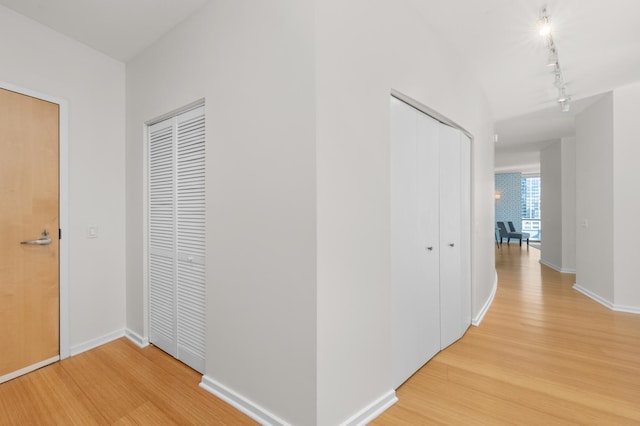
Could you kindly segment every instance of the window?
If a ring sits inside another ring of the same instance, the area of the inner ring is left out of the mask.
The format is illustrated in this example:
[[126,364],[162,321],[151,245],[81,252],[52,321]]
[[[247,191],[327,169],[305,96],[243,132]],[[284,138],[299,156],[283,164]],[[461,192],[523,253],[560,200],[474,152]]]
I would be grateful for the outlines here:
[[541,239],[541,220],[540,197],[541,193],[540,176],[532,176],[530,177],[523,177],[521,181],[521,205],[522,231],[530,234],[530,239],[538,241]]

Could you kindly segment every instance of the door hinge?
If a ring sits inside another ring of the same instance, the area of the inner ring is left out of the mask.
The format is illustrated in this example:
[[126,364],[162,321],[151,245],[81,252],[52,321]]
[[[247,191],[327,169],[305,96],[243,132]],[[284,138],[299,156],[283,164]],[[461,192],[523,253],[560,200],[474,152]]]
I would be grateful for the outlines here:
[[59,240],[63,239],[62,238],[62,231],[59,227]]

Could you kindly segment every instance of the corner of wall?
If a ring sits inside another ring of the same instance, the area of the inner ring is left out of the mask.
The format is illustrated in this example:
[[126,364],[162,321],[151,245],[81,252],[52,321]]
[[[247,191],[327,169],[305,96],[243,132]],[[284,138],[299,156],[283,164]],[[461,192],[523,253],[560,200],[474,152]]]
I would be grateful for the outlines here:
[[379,398],[372,402],[343,423],[341,423],[341,426],[363,426],[367,425],[396,403],[399,401],[394,390],[390,390]]
[[288,426],[289,423],[278,417],[264,408],[218,382],[209,376],[204,375],[199,386],[203,389],[221,399],[230,405],[257,422],[262,425],[269,426]]
[[476,316],[473,317],[471,324],[476,327],[480,325],[485,316],[488,312],[490,307],[492,304],[496,294],[498,285],[498,275],[496,270],[495,272],[495,277],[493,286],[491,292],[489,296],[483,305],[483,306]]

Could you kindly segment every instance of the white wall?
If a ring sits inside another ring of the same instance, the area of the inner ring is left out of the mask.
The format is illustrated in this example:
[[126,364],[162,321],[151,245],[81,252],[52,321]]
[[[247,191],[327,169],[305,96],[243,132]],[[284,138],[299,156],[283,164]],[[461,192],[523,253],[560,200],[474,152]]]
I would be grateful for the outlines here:
[[575,137],[564,138],[541,150],[541,198],[543,241],[541,253],[541,263],[561,272],[575,273],[576,243],[575,245],[576,209],[575,201],[576,195]]
[[472,151],[473,174],[472,265],[474,315],[488,299],[494,281],[493,190],[493,129],[484,96],[462,60],[451,52],[439,37],[425,26],[424,21],[406,1],[390,0],[378,2],[326,0],[316,2],[317,24],[317,82],[318,278],[318,425],[335,425],[347,419],[391,389],[389,211],[389,95],[392,88],[418,101],[457,122],[474,135]]
[[562,198],[562,262],[561,267],[562,271],[575,273],[576,267],[576,137],[568,137],[561,140],[561,168],[562,180],[561,184]]
[[530,147],[501,148],[496,147],[495,152],[495,165],[494,169],[495,173],[513,173],[517,172],[525,174],[540,174],[540,155],[541,147],[537,144],[529,148],[531,151],[526,150]]
[[[73,348],[110,333],[123,331],[125,321],[125,257],[123,249],[125,239],[124,128],[125,72],[123,64],[9,10],[0,5],[0,81],[45,94],[67,100],[69,107],[69,229],[64,230],[63,237],[69,239],[70,344]],[[99,226],[99,239],[86,239],[88,224]]]
[[144,333],[142,257],[143,197],[143,122],[204,97],[206,101],[207,165],[207,343],[206,376],[292,425],[313,425],[316,418],[316,229],[314,31],[313,1],[285,0],[262,2],[246,0],[214,0],[127,66],[127,146],[128,254],[127,323],[135,332]]
[[612,303],[614,292],[613,286],[614,272],[613,255],[614,251],[613,188],[613,139],[614,135],[613,114],[613,95],[610,93],[576,117],[576,209],[577,213],[576,248],[576,284],[600,297]]
[[640,154],[638,123],[640,107],[640,82],[635,84],[615,90],[613,96],[614,126],[613,131],[615,138],[613,153],[614,168],[613,173],[614,188],[613,193],[614,204],[613,229],[615,248],[614,266],[615,274],[615,291],[614,304],[623,307],[633,307],[640,312],[640,287],[638,283],[638,259],[640,259],[640,248],[634,228],[634,217],[640,210],[640,192],[638,185],[640,178],[638,171],[638,161]]
[[[640,254],[640,250],[629,224],[629,217],[640,208],[640,199],[637,188],[636,160],[640,155],[637,127],[637,112],[640,105],[640,82],[615,90],[577,117],[576,154],[577,182],[576,186],[577,234],[577,284],[608,306],[616,309],[640,313],[640,289],[637,284],[637,260]],[[589,219],[588,228],[583,228],[584,217]]]
[[542,238],[543,242],[540,259],[540,262],[557,270],[562,269],[563,239],[563,215],[562,202],[563,198],[562,189],[562,148],[561,141],[557,141],[540,152],[541,180],[541,226],[543,234]]
[[282,419],[297,425],[333,425],[344,421],[391,389],[389,278],[389,98],[392,87],[451,118],[473,134],[473,265],[473,307],[476,314],[488,299],[494,281],[493,234],[493,128],[484,97],[460,59],[451,54],[404,2],[275,1],[263,4],[255,1],[215,0],[127,66],[127,148],[128,254],[127,323],[135,332],[144,333],[144,288],[142,267],[143,185],[143,122],[205,96],[207,117],[208,277],[208,347],[206,375]]

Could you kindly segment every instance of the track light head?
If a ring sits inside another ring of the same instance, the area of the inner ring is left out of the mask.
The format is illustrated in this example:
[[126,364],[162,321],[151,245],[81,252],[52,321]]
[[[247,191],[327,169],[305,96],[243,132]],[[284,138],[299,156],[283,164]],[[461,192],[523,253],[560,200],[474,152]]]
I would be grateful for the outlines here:
[[558,95],[557,102],[562,104],[562,103],[566,102],[571,99],[569,98],[571,97],[566,94],[566,89],[563,87],[559,89],[559,93]]
[[550,21],[548,16],[543,16],[538,22],[538,28],[539,34],[543,37],[548,37],[551,33],[551,26]]
[[543,37],[550,37],[552,28],[551,27],[551,23],[549,14],[545,5],[540,12],[540,18],[537,23],[538,30],[539,34]]
[[564,80],[561,72],[558,72],[559,70],[555,72],[554,83],[555,86],[559,89],[564,86]]

